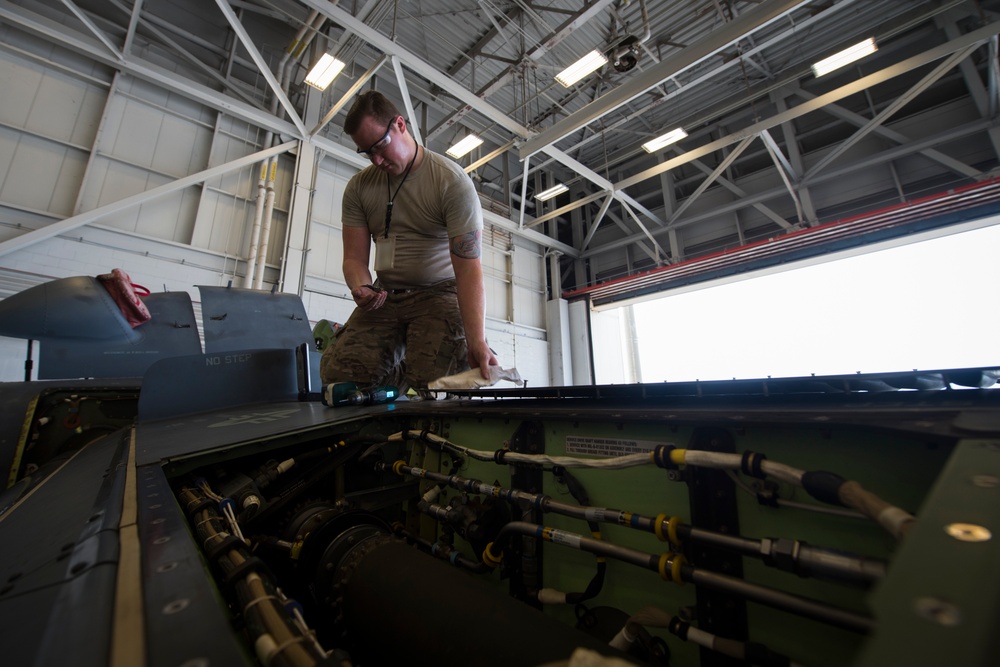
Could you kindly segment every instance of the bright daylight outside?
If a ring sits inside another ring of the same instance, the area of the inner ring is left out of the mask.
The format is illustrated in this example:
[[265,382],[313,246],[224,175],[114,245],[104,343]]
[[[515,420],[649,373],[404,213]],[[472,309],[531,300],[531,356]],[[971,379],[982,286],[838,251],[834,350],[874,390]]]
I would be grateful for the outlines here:
[[1000,241],[1000,223],[928,240],[633,304],[641,382],[733,379],[928,370],[1000,366],[1000,274],[997,264]]

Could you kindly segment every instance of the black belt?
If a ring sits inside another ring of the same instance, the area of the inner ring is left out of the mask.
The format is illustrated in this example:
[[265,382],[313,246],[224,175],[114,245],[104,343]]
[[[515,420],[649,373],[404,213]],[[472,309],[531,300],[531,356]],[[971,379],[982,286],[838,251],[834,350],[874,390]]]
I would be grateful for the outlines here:
[[453,279],[449,279],[430,285],[413,288],[402,288],[398,289],[386,288],[377,283],[375,289],[380,289],[391,295],[398,295],[438,288],[446,287],[450,285],[455,285],[456,281]]

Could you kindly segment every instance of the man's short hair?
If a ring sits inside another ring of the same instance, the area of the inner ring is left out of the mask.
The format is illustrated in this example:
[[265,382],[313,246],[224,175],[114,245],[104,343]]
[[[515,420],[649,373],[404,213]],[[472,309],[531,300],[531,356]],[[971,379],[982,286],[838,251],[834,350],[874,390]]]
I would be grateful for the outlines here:
[[353,135],[360,127],[365,117],[371,117],[381,123],[388,124],[397,116],[401,115],[396,106],[380,92],[374,90],[370,90],[358,96],[346,116],[343,127],[344,131],[349,135]]

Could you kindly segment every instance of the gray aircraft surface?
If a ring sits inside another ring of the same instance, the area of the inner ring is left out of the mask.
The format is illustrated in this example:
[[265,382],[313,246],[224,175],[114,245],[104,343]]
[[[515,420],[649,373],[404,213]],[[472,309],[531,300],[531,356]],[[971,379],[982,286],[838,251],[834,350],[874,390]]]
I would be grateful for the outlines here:
[[360,387],[356,401],[335,402],[319,383],[317,345],[298,296],[232,288],[201,288],[201,327],[187,292],[145,295],[150,319],[134,327],[95,278],[77,277],[47,282],[0,302],[0,335],[39,341],[38,380],[0,384],[0,629],[0,664],[13,666],[426,665],[860,665],[994,664],[1000,624],[1000,392],[990,389],[1000,372],[982,368],[865,375],[579,387],[509,388],[457,391],[422,400],[375,400]]

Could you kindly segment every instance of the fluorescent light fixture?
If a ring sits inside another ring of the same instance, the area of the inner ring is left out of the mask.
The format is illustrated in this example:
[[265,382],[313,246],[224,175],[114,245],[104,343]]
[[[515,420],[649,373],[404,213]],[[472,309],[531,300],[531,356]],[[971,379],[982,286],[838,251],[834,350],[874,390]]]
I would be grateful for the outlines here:
[[539,201],[546,201],[569,190],[565,184],[559,183],[535,195],[535,198]]
[[475,135],[467,135],[461,140],[446,151],[446,154],[451,157],[457,159],[465,155],[483,143],[483,139]]
[[812,65],[812,69],[815,76],[819,77],[875,52],[877,49],[874,38],[868,38],[868,39],[852,46]]
[[605,65],[608,61],[607,57],[595,49],[589,53],[572,65],[563,70],[562,72],[555,76],[556,81],[565,87],[569,87],[587,75]]
[[328,53],[325,53],[307,75],[305,79],[305,83],[320,90],[325,90],[345,66],[345,63],[338,60]]
[[685,130],[681,128],[675,128],[675,129],[649,141],[643,144],[642,147],[646,152],[652,153],[678,141],[688,136]]

